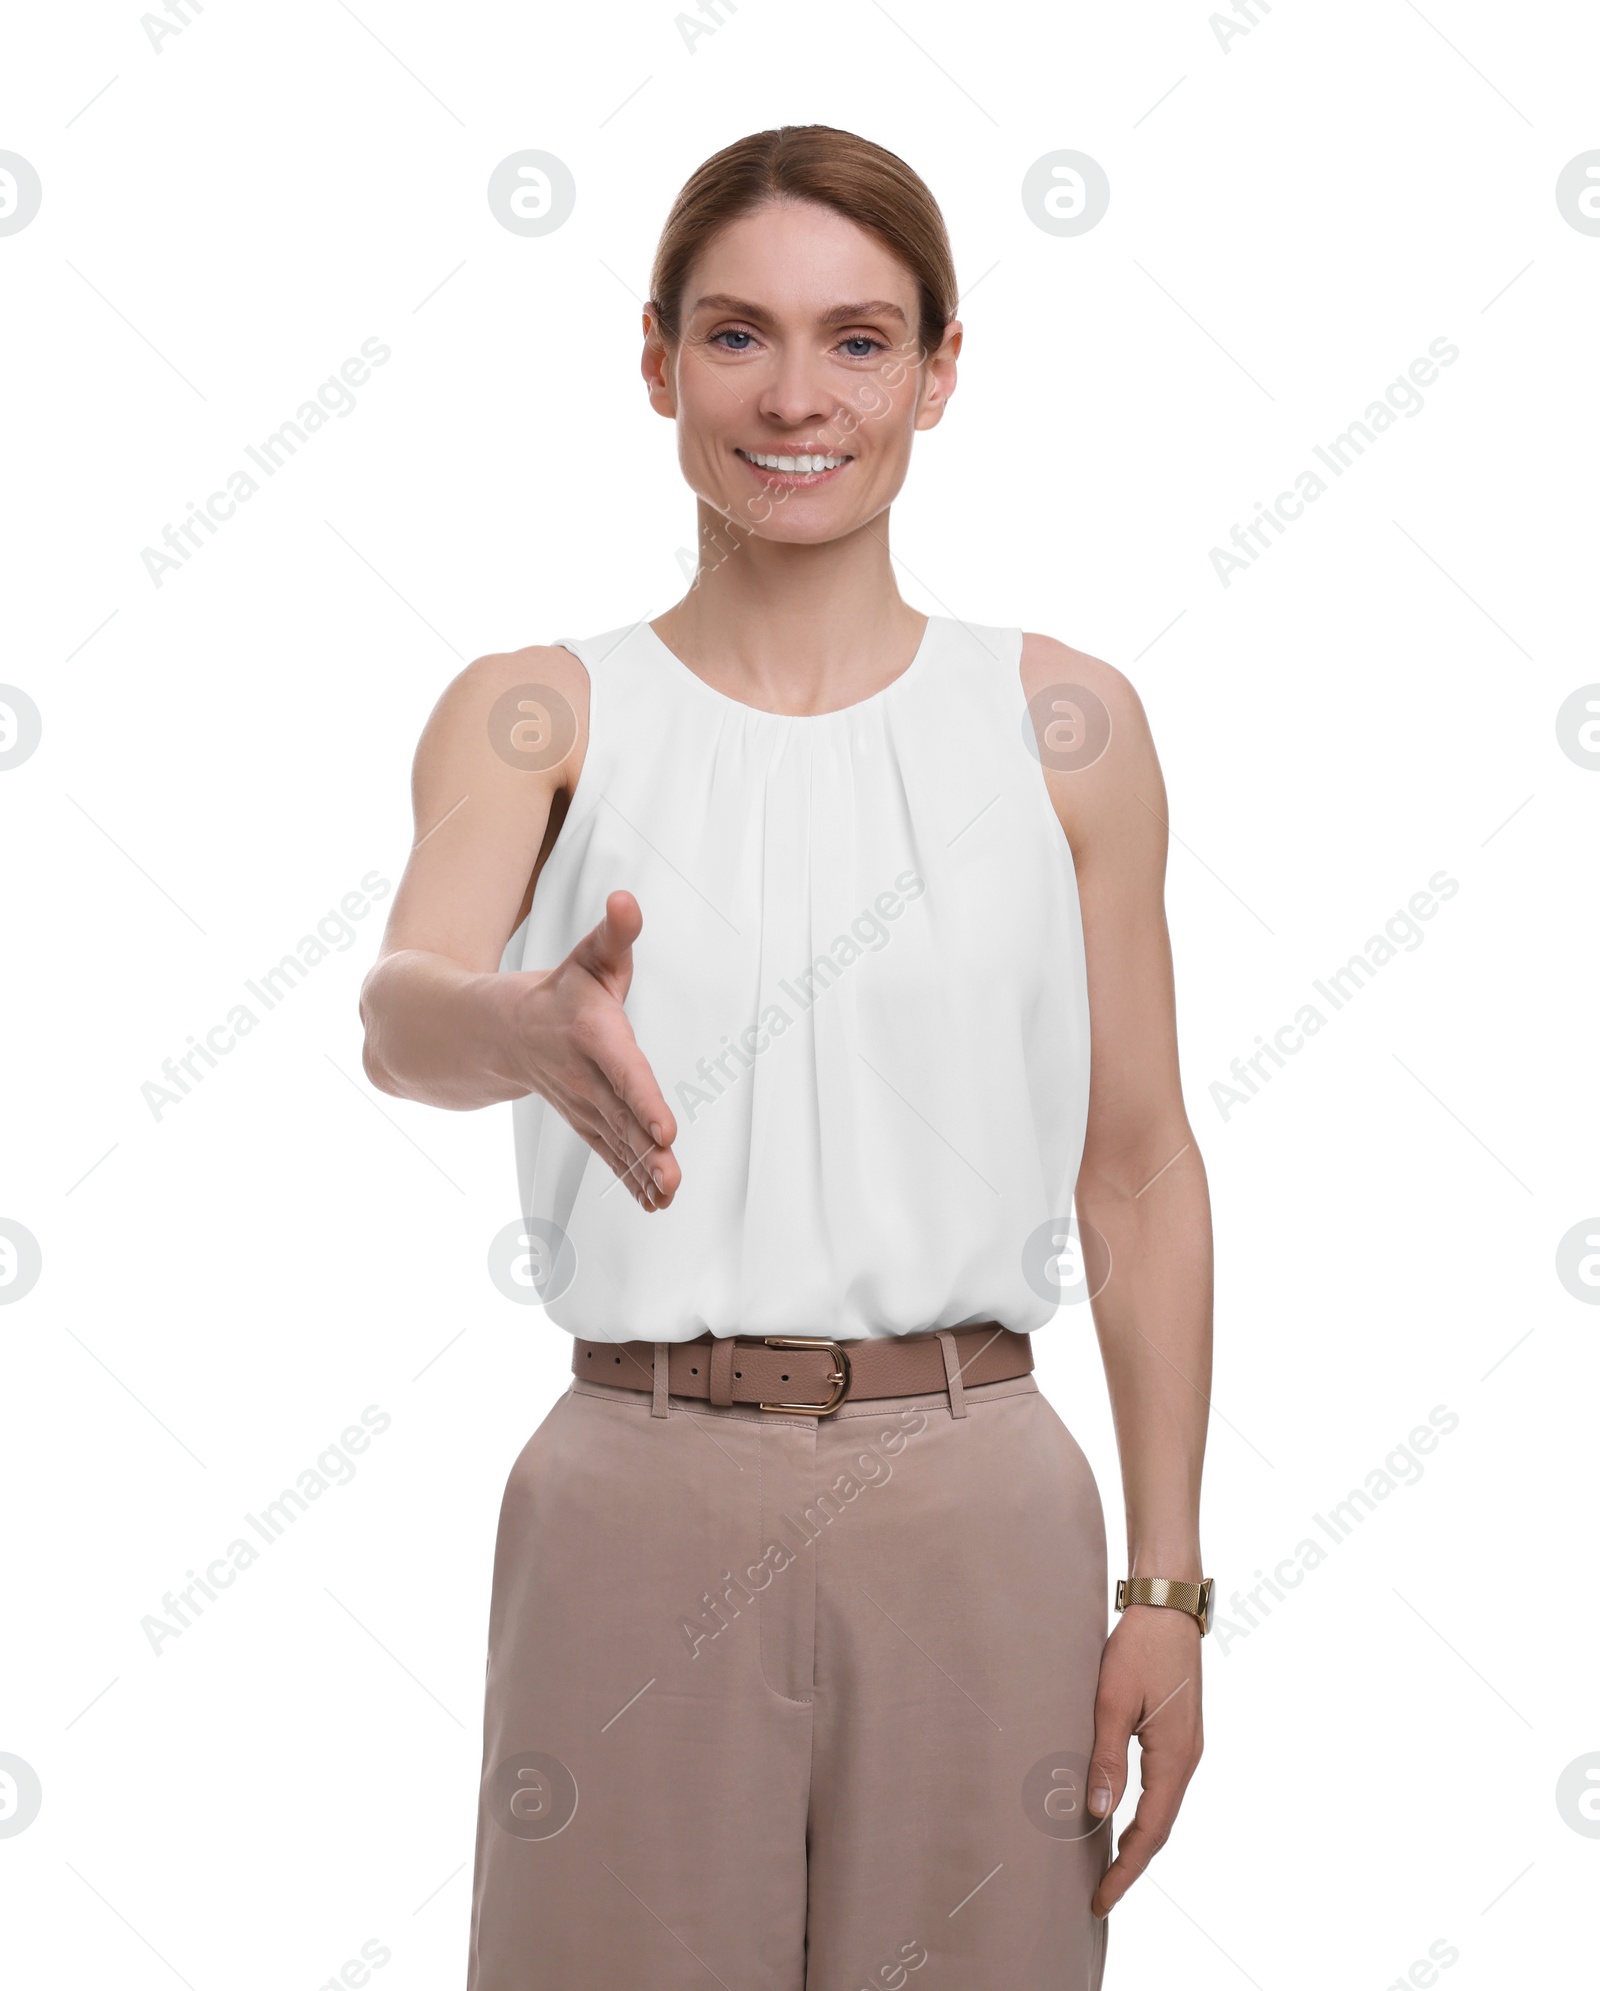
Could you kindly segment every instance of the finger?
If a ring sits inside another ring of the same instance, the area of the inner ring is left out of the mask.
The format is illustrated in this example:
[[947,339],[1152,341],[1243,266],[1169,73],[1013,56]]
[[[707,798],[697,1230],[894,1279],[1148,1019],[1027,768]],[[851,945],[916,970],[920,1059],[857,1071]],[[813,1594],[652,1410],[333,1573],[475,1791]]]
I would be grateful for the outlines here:
[[584,1074],[585,1091],[575,1096],[571,1116],[581,1129],[602,1131],[608,1153],[621,1161],[617,1172],[629,1175],[631,1185],[645,1191],[651,1207],[665,1207],[681,1184],[681,1170],[672,1151],[656,1146],[624,1106],[599,1068],[590,1066]]
[[[611,1128],[614,1140],[639,1157],[666,1151],[677,1130],[643,1055],[629,1032],[626,1041],[619,1041],[609,1050],[592,1056],[591,1084],[593,1101]],[[638,1099],[640,1111],[635,1109],[633,1101]]]
[[652,1165],[649,1153],[630,1157],[623,1151],[623,1158],[618,1173],[626,1182],[631,1191],[650,1209],[663,1207],[668,1199],[664,1184],[656,1180],[657,1169]]
[[[614,1173],[630,1175],[630,1186],[649,1209],[663,1207],[681,1183],[681,1172],[674,1157],[656,1143],[651,1130],[626,1103],[636,1097],[648,1113],[651,1094],[656,1102],[652,1118],[671,1138],[678,1131],[618,1000],[600,1000],[587,1003],[568,1031],[563,1071],[550,1074],[543,1090],[562,1113],[613,1165]],[[593,1137],[601,1126],[606,1130],[603,1145]]]
[[663,1165],[659,1159],[655,1168],[648,1166],[649,1155],[642,1156],[620,1141],[594,1094],[600,1083],[590,1061],[585,1060],[580,1077],[585,1090],[578,1090],[551,1074],[542,1091],[549,1102],[611,1169],[647,1211],[663,1207],[677,1185],[676,1164],[660,1184],[654,1178]]
[[632,945],[642,928],[642,914],[634,895],[620,888],[608,895],[604,914],[600,922],[575,945],[569,957],[597,979],[620,1001],[627,994],[632,972]]
[[622,1183],[642,1206],[648,1209],[657,1207],[658,1198],[654,1183],[640,1169],[639,1162],[616,1149],[608,1130],[600,1123],[584,1124],[575,1120],[574,1125],[591,1148],[606,1162],[615,1178]]
[[619,1000],[587,1002],[568,1031],[568,1085],[585,1091],[610,1120],[619,1138],[637,1154],[653,1146],[668,1146],[677,1134],[676,1124]]
[[660,1207],[664,1197],[650,1170],[641,1164],[641,1158],[620,1144],[605,1116],[587,1095],[574,1092],[557,1082],[548,1083],[546,1095],[562,1116],[647,1208]]
[[622,1059],[618,1070],[612,1077],[613,1090],[642,1132],[647,1132],[654,1145],[669,1149],[676,1139],[678,1130],[674,1116],[664,1097],[649,1063],[638,1046],[629,1026],[629,1042],[633,1055]]
[[647,1209],[659,1209],[669,1204],[681,1182],[681,1172],[670,1151],[653,1148],[646,1140],[642,1151],[635,1151],[617,1132],[612,1120],[586,1103],[574,1114],[573,1123]]
[[1116,1858],[1102,1877],[1091,1905],[1094,1913],[1104,1916],[1146,1870],[1152,1858],[1167,1841],[1179,1808],[1183,1787],[1177,1780],[1164,1779],[1143,1789],[1132,1821],[1118,1841]]

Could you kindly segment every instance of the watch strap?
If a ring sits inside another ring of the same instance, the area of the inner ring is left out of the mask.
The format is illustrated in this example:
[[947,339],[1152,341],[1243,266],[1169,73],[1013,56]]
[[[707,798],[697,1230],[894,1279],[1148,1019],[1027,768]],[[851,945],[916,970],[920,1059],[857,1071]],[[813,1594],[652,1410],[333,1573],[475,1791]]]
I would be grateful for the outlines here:
[[1118,1579],[1116,1594],[1116,1609],[1120,1612],[1129,1604],[1145,1604],[1178,1609],[1195,1618],[1203,1634],[1209,1630],[1213,1581],[1209,1578],[1196,1582],[1153,1577]]

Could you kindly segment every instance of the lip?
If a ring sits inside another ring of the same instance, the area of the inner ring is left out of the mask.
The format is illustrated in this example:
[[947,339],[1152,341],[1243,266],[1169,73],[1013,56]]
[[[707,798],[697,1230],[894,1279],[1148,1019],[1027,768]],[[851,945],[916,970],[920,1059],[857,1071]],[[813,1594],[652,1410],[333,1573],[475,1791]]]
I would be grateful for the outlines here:
[[[842,474],[855,460],[847,456],[845,461],[831,469],[818,472],[804,473],[769,470],[755,464],[737,446],[733,453],[751,474],[768,486],[795,489],[816,487]],[[767,451],[771,454],[785,453],[777,451]],[[795,451],[794,454],[814,453]]]

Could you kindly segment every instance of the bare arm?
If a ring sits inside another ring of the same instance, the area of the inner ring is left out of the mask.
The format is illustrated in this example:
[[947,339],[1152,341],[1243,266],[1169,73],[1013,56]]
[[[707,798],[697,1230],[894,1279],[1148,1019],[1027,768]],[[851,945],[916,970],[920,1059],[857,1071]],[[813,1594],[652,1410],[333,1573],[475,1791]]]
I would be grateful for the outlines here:
[[[587,743],[588,685],[581,663],[565,649],[550,646],[477,659],[447,687],[424,729],[412,771],[416,840],[400,882],[377,961],[361,988],[365,1070],[378,1089],[429,1104],[463,1110],[537,1093],[548,1099],[630,1187],[646,1209],[669,1203],[681,1177],[671,1149],[676,1125],[623,1011],[642,914],[630,892],[611,892],[601,922],[559,963],[538,971],[499,973],[505,943],[529,908],[540,868],[555,840]],[[547,687],[578,716],[577,736],[562,758],[497,751],[489,728],[507,745],[511,726],[520,722],[537,742],[544,710],[537,687]],[[516,701],[505,699],[522,687],[533,695]]]
[[[1023,653],[1024,688],[1037,713],[1059,701],[1067,728],[1076,689],[1100,701],[1112,722],[1107,749],[1086,768],[1045,768],[1049,791],[1073,852],[1083,916],[1090,1002],[1092,1058],[1089,1119],[1075,1203],[1092,1267],[1096,1232],[1109,1253],[1109,1273],[1092,1303],[1116,1429],[1127,1520],[1129,1574],[1198,1580],[1202,1573],[1198,1513],[1211,1380],[1212,1253],[1208,1187],[1182,1098],[1178,1065],[1172,961],[1163,904],[1167,832],[1166,792],[1143,708],[1131,684],[1110,666],[1045,638],[1029,636]],[[1128,1737],[1140,1733],[1142,1796],[1094,1904],[1105,1914],[1164,1842],[1201,1751],[1200,1634],[1194,1621],[1171,1609],[1132,1605],[1114,1629],[1102,1665],[1089,1798],[1108,1792],[1112,1811],[1126,1786]]]

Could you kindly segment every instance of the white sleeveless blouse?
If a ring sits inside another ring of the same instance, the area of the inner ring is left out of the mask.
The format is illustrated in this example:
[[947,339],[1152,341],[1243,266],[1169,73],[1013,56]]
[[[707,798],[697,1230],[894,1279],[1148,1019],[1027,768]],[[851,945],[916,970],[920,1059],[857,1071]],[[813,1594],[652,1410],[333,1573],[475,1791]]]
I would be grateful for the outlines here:
[[1022,632],[931,617],[911,667],[867,700],[818,716],[773,715],[719,693],[679,660],[645,622],[585,639],[558,639],[584,663],[590,680],[589,740],[571,806],[501,969],[551,969],[600,919],[610,890],[631,890],[644,914],[625,1013],[677,1121],[682,1182],[672,1206],[651,1214],[542,1097],[513,1102],[521,1216],[551,1278],[540,1290],[550,1319],[590,1339],[680,1341],[710,1333],[883,1337],[994,1319],[1023,1332],[1048,1322],[1058,1306],[1088,1102],[1090,1016],[1074,860],[1050,802],[1019,675]]

